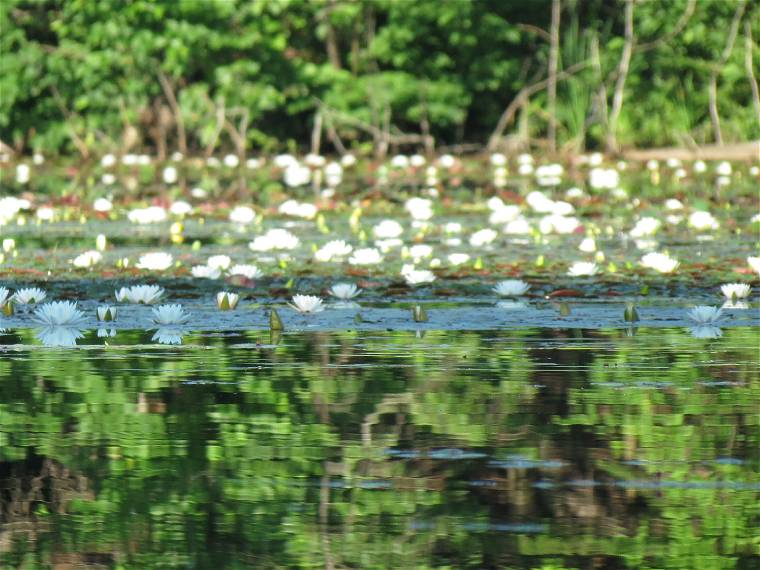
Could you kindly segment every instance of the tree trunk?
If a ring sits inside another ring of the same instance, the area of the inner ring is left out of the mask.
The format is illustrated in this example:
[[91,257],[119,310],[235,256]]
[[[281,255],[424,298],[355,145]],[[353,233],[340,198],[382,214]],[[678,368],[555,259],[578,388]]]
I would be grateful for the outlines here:
[[718,78],[733,49],[739,26],[745,7],[745,2],[742,0],[738,5],[731,24],[726,44],[719,60],[713,66],[713,70],[710,77],[708,90],[709,96],[709,110],[716,144],[723,145],[723,140],[718,107],[717,88]]
[[630,62],[635,42],[633,26],[633,22],[634,0],[626,0],[625,13],[625,41],[621,58],[618,68],[618,73],[614,91],[612,105],[608,121],[608,128],[606,146],[608,152],[616,153],[618,151],[617,130],[618,121],[622,108],[624,97],[624,88],[630,66]]
[[561,0],[553,0],[552,5],[550,35],[550,50],[548,68],[547,96],[549,120],[548,129],[549,149],[551,153],[556,153],[557,147],[557,136],[556,132],[557,126],[556,108],[557,88],[557,74],[559,54],[559,32],[561,12]]

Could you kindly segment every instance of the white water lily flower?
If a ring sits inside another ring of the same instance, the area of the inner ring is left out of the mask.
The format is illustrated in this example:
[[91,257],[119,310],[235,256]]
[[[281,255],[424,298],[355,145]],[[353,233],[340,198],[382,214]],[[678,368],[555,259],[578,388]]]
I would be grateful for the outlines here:
[[37,209],[36,216],[40,221],[50,221],[54,218],[55,214],[55,210],[51,207],[47,206],[43,206]]
[[223,159],[224,165],[229,168],[236,168],[239,164],[239,156],[232,154],[227,154]]
[[231,258],[226,255],[221,254],[219,255],[214,255],[209,257],[207,261],[207,266],[213,268],[221,270],[225,270],[229,268],[231,264]]
[[382,262],[383,258],[379,250],[375,248],[361,248],[354,251],[353,254],[349,259],[349,263],[353,265],[375,265]]
[[156,324],[163,325],[174,325],[186,323],[189,319],[189,314],[185,312],[182,306],[178,304],[167,304],[152,308],[153,320]]
[[647,237],[655,234],[662,225],[661,221],[652,217],[645,217],[638,220],[633,228],[629,233],[630,236],[634,238]]
[[174,166],[169,166],[164,169],[162,174],[163,180],[166,184],[172,184],[176,183],[178,176],[177,170]]
[[315,205],[307,203],[301,203],[294,199],[290,199],[280,205],[277,211],[282,214],[307,219],[313,219],[316,215],[318,211]]
[[645,255],[641,258],[641,264],[645,267],[652,269],[661,273],[670,273],[676,270],[680,264],[677,260],[664,253],[652,252]]
[[418,220],[428,220],[433,217],[432,204],[432,200],[424,198],[414,197],[407,200],[404,205],[405,210],[410,214],[413,219]]
[[409,158],[404,155],[394,155],[391,160],[391,167],[401,169],[409,167]]
[[102,254],[98,251],[92,250],[83,253],[77,256],[72,262],[75,267],[82,268],[88,268],[102,260]]
[[146,224],[164,221],[167,219],[167,213],[165,209],[159,206],[150,206],[152,207],[134,209],[129,212],[127,216],[130,222],[141,224]]
[[234,223],[243,224],[248,224],[254,221],[256,215],[253,209],[247,206],[237,206],[230,212],[229,216],[229,220]]
[[5,304],[8,298],[10,293],[9,289],[4,287],[0,287],[0,306]]
[[308,184],[311,179],[311,171],[309,168],[298,163],[294,163],[286,167],[283,173],[283,180],[286,185],[293,188]]
[[584,276],[592,276],[598,274],[599,268],[597,264],[593,262],[574,262],[570,267],[568,271],[568,275],[575,277]]
[[352,246],[343,240],[331,240],[315,252],[314,256],[317,261],[326,262],[330,261],[335,258],[344,258],[349,255],[350,255],[353,250]]
[[152,252],[141,255],[136,266],[138,269],[142,269],[154,271],[160,271],[165,270],[171,267],[174,261],[172,255],[164,252]]
[[106,305],[97,307],[96,312],[97,320],[105,322],[115,321],[117,317],[117,308]]
[[32,318],[35,322],[49,326],[72,326],[80,324],[85,320],[85,314],[78,310],[76,302],[68,301],[55,301],[40,306],[36,309]]
[[342,300],[350,300],[360,294],[361,290],[354,283],[337,283],[332,286],[329,291],[332,296]]
[[515,205],[502,205],[502,206],[492,210],[492,212],[489,216],[489,224],[494,225],[499,225],[507,223],[517,219],[520,215],[520,208]]
[[308,153],[304,158],[304,162],[308,165],[317,168],[324,166],[326,162],[326,158],[324,156],[314,153]]
[[741,299],[747,298],[751,291],[750,285],[742,283],[729,283],[721,285],[720,289],[723,294],[728,300]]
[[98,338],[108,338],[115,337],[117,333],[116,329],[112,329],[98,328],[96,333]]
[[499,295],[507,297],[518,296],[525,294],[530,288],[531,285],[521,280],[504,280],[497,283],[492,290]]
[[709,211],[694,211],[689,217],[688,221],[689,225],[700,231],[709,230],[716,230],[719,228],[719,224]]
[[245,277],[248,279],[255,279],[260,277],[264,274],[258,267],[254,265],[244,264],[233,265],[229,270],[229,275],[240,275]]
[[403,228],[399,222],[389,219],[385,219],[373,227],[373,233],[376,238],[381,239],[398,238],[403,232]]
[[406,266],[401,272],[408,285],[414,286],[433,282],[437,277],[430,270],[416,269]]
[[538,191],[531,191],[526,197],[526,202],[533,211],[537,213],[543,213],[547,214],[552,212],[556,203],[542,192]]
[[700,325],[707,325],[715,323],[722,316],[722,310],[716,307],[712,306],[699,305],[692,308],[687,315],[689,319]]
[[16,291],[12,298],[14,303],[24,305],[40,303],[42,301],[46,298],[46,292],[38,288],[24,288]]
[[717,165],[716,169],[716,173],[721,176],[730,176],[732,173],[732,168],[730,163],[726,161],[722,161]]
[[216,301],[217,307],[221,310],[234,310],[238,303],[239,299],[239,295],[235,293],[223,291],[216,294]]
[[101,166],[105,168],[108,168],[113,166],[116,162],[116,157],[112,154],[109,153],[104,155],[101,159]]
[[111,201],[105,198],[99,198],[94,201],[93,206],[93,210],[100,212],[107,212],[111,210],[113,206]]
[[176,216],[185,216],[192,213],[193,209],[192,205],[185,201],[180,200],[173,203],[170,207],[170,213]]
[[221,270],[217,268],[210,267],[206,265],[196,265],[191,268],[191,273],[194,277],[199,278],[218,279],[221,275]]
[[591,237],[584,238],[579,246],[579,250],[588,253],[594,253],[597,249],[597,245],[595,239]]
[[119,290],[115,292],[115,297],[117,302],[126,302],[138,304],[152,304],[158,301],[164,293],[164,289],[156,285],[138,285],[130,287],[123,287]]
[[30,179],[31,170],[29,166],[23,163],[16,166],[16,182],[20,184],[27,184]]
[[465,253],[452,253],[447,256],[447,260],[450,265],[455,266],[461,265],[468,262],[470,259],[470,255]]
[[421,259],[431,257],[433,253],[433,249],[430,245],[424,244],[417,244],[409,247],[409,255],[415,262],[419,262]]
[[469,241],[470,245],[474,247],[481,247],[490,244],[495,240],[498,235],[496,231],[490,228],[484,228],[474,233],[470,236]]
[[288,303],[289,306],[298,312],[304,314],[311,314],[320,312],[324,310],[323,300],[319,296],[305,295],[294,295],[292,298],[292,303]]
[[750,256],[751,257],[747,257],[747,261],[750,266],[753,270],[759,274],[760,274],[760,257],[756,257]]
[[284,229],[278,228],[269,229],[264,235],[257,236],[253,241],[249,243],[249,248],[254,251],[261,252],[276,250],[290,250],[294,249],[300,244],[300,240],[290,232]]
[[670,198],[665,201],[664,205],[667,210],[680,210],[684,207],[683,203],[679,200],[674,198]]
[[521,217],[508,223],[502,230],[504,234],[513,235],[523,235],[531,233],[531,228],[530,224],[527,219],[521,216]]
[[507,160],[506,156],[500,152],[491,154],[489,159],[490,163],[494,166],[503,166],[506,164]]
[[555,233],[560,234],[569,234],[574,232],[581,224],[579,220],[575,217],[553,214],[542,217],[539,223],[539,231],[543,234]]
[[619,186],[620,180],[620,176],[617,170],[613,168],[606,169],[604,168],[594,168],[589,171],[589,185],[593,188],[598,190],[605,189],[611,190]]

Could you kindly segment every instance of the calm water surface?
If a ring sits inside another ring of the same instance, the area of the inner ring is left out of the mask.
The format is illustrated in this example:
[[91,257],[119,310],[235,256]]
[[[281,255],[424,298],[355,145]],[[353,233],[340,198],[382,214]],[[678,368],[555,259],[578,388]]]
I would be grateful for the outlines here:
[[536,568],[757,568],[760,564],[760,363],[758,326],[726,328],[718,339],[696,339],[687,328],[589,329],[542,328],[472,331],[288,332],[272,339],[267,331],[184,332],[180,346],[156,345],[152,331],[121,330],[108,339],[86,330],[76,349],[43,348],[33,330],[9,329],[0,338],[0,559],[4,568]]

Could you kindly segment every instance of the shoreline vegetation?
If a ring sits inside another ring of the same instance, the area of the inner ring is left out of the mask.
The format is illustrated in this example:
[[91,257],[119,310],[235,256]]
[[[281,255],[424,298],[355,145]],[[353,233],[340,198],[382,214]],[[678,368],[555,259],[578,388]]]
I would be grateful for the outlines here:
[[532,151],[552,157],[600,150],[610,156],[660,158],[655,149],[669,147],[664,157],[741,160],[757,158],[760,135],[760,93],[757,82],[758,45],[753,25],[760,21],[760,5],[752,2],[715,0],[658,2],[573,0],[448,2],[367,0],[226,2],[204,3],[146,0],[101,2],[8,0],[0,5],[0,150],[9,155],[77,156],[86,159],[108,153],[148,153],[163,161],[176,149],[184,155],[210,156],[232,152],[241,159],[280,152],[372,156],[379,160],[398,153],[455,154]]

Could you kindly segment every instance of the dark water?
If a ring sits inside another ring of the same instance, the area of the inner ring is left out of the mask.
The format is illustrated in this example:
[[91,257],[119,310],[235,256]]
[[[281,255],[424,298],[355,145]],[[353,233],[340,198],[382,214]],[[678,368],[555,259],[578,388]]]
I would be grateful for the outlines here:
[[32,330],[10,331],[0,338],[0,558],[3,568],[528,568],[757,568],[760,564],[760,359],[757,327],[726,328],[719,339],[695,339],[686,328],[641,328],[637,331],[534,328],[492,331],[303,332],[270,339],[267,331],[188,333],[179,347],[152,344],[152,332],[120,330],[106,348],[94,330],[85,332],[76,349],[41,348]]

